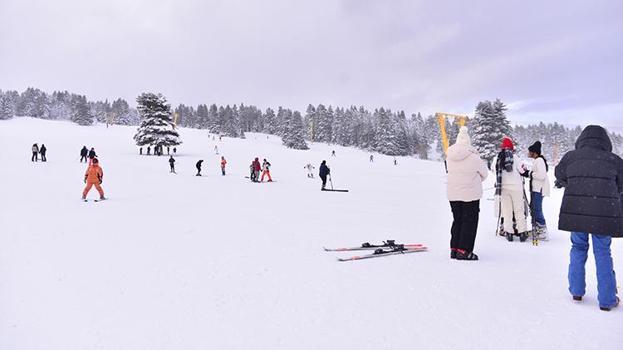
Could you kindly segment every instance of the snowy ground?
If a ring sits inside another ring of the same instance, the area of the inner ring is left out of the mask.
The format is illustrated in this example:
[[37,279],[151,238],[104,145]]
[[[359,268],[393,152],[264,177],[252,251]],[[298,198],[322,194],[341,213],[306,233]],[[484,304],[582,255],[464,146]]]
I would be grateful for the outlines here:
[[[396,167],[390,157],[376,156],[374,163],[368,163],[368,152],[314,144],[309,152],[284,149],[277,138],[251,134],[246,140],[228,139],[213,142],[203,130],[180,130],[184,142],[177,158],[178,175],[169,174],[167,157],[140,157],[131,141],[134,127],[81,127],[70,123],[18,118],[0,123],[0,349],[404,349],[622,349],[623,311],[599,312],[593,260],[589,257],[586,301],[578,305],[571,302],[566,287],[568,233],[554,231],[561,192],[545,200],[545,211],[552,231],[551,240],[536,247],[495,237],[491,202],[483,199],[477,249],[481,262],[450,261],[448,254],[450,211],[445,196],[443,163],[400,158]],[[341,263],[335,257],[352,255],[323,252],[322,246],[357,245],[364,241],[379,242],[387,238],[428,245],[430,252]],[[105,175],[103,186],[110,201],[99,203],[79,201],[85,166],[78,161],[81,146],[96,147]],[[303,166],[310,161],[316,166],[325,158],[332,167],[334,186],[351,189],[350,193],[322,193],[319,181],[307,179]],[[244,177],[254,156],[271,160],[275,184],[252,184]],[[33,142],[44,143],[48,149],[48,163],[30,163],[30,148]],[[623,240],[613,241],[614,266],[623,269]],[[229,162],[229,175],[220,177],[215,143]],[[195,177],[194,163],[203,158],[205,177]],[[338,157],[328,156],[334,148]]]

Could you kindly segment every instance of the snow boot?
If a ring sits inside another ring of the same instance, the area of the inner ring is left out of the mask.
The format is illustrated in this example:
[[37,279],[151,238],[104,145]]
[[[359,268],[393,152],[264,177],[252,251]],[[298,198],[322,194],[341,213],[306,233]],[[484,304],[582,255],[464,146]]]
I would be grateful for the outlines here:
[[582,298],[584,297],[580,296],[572,296],[573,300],[576,301],[582,301]]
[[619,297],[616,297],[616,301],[614,305],[607,307],[600,307],[600,310],[603,311],[610,311],[618,306],[620,301]]
[[504,236],[506,236],[506,237],[509,242],[513,242],[514,238],[512,233],[504,232]]
[[456,249],[452,248],[451,250],[450,257],[452,259],[457,259],[457,253]]
[[519,234],[520,240],[520,242],[525,242],[527,240],[528,236],[528,231],[526,231]]
[[475,261],[479,260],[478,256],[472,252],[468,252],[464,250],[458,249],[456,251],[456,260],[462,260]]

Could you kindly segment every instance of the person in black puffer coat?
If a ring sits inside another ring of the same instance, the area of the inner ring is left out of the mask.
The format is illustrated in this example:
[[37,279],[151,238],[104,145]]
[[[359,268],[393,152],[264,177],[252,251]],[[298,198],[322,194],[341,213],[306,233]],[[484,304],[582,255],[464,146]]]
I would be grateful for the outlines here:
[[325,190],[327,180],[327,176],[331,175],[330,174],[330,170],[326,164],[326,162],[327,161],[323,160],[319,168],[319,175],[322,181],[322,185],[321,189],[324,190]]
[[588,237],[592,237],[598,280],[598,298],[601,309],[607,311],[618,305],[619,300],[616,294],[616,282],[610,248],[612,237],[623,237],[623,207],[621,194],[623,190],[623,160],[612,152],[612,144],[605,129],[599,126],[591,125],[586,127],[576,141],[575,150],[566,153],[555,170],[557,187],[565,187],[559,218],[559,229],[571,232],[572,244],[568,276],[569,282],[569,290],[575,300],[579,301],[585,293],[585,264],[589,248]]

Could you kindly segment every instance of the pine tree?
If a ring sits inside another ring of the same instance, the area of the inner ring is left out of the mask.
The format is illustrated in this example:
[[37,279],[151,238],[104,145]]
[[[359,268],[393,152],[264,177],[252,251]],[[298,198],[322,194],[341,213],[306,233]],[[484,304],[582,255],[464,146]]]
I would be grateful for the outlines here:
[[316,121],[314,129],[315,129],[315,136],[313,141],[324,142],[331,142],[332,136],[333,111],[332,107],[326,108],[323,104],[319,104],[316,110]]
[[137,108],[142,121],[134,137],[137,146],[143,146],[148,145],[155,146],[175,146],[181,144],[180,138],[177,130],[175,129],[172,118],[171,108],[162,94],[144,93],[137,98],[138,107]]
[[209,127],[210,118],[209,113],[209,111],[207,105],[203,104],[199,104],[197,107],[196,116],[196,120],[194,124],[194,128],[205,129]]
[[311,140],[313,142],[317,141],[316,140],[315,135],[316,121],[317,123],[316,111],[315,107],[313,105],[309,104],[307,108],[304,122],[306,134],[307,139]]
[[13,107],[11,103],[10,99],[7,95],[3,94],[0,94],[0,120],[5,120],[9,119],[13,117]]
[[487,101],[479,102],[476,108],[475,116],[469,123],[472,136],[472,144],[479,152],[482,158],[490,162],[497,154],[501,140],[505,136],[511,136],[511,128],[505,114],[506,106],[498,99],[493,103]]
[[71,121],[84,126],[92,125],[94,122],[94,117],[91,113],[86,97],[87,96],[73,95],[72,98],[72,112]]
[[284,134],[282,138],[282,142],[286,147],[296,149],[303,150],[307,150],[308,147],[304,139],[304,128],[302,118],[298,111],[293,112],[290,110],[285,111],[284,130]]
[[264,127],[263,132],[265,133],[272,134],[276,134],[278,127],[275,113],[273,109],[269,108],[267,108],[265,113],[264,114]]

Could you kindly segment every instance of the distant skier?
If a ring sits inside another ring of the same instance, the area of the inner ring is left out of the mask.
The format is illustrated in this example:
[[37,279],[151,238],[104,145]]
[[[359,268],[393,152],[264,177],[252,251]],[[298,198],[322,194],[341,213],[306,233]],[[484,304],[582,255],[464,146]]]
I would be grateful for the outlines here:
[[262,168],[262,166],[259,161],[259,158],[256,157],[253,162],[252,165],[253,176],[252,177],[252,181],[257,182],[258,182],[260,174],[260,172]]
[[47,150],[47,149],[44,144],[42,144],[40,149],[39,152],[40,153],[42,162],[47,162],[46,154]]
[[336,156],[336,154],[335,150],[332,150],[331,156],[334,157]]
[[521,241],[525,241],[528,235],[527,229],[524,194],[523,191],[523,181],[521,175],[520,162],[514,155],[514,146],[512,140],[505,136],[502,141],[501,150],[498,155],[495,168],[496,170],[496,200],[501,201],[501,215],[504,222],[504,228],[502,236],[506,236],[510,242],[514,233],[513,222],[514,217],[516,226]]
[[308,173],[307,176],[308,178],[312,178],[313,180],[314,176],[313,171],[315,168],[311,163],[308,163],[305,167],[304,165],[304,169],[306,169]]
[[221,162],[220,162],[222,174],[224,176],[226,173],[226,166],[227,162],[223,155],[221,158]]
[[92,163],[88,167],[85,173],[84,181],[86,184],[82,194],[82,199],[86,202],[86,196],[92,187],[94,185],[100,196],[100,200],[106,199],[101,185],[103,181],[103,169],[99,166],[99,162],[97,158],[93,158]]
[[473,253],[475,240],[478,226],[480,201],[483,192],[482,185],[488,174],[486,164],[481,158],[477,150],[472,146],[467,127],[463,126],[460,129],[456,139],[456,143],[447,149],[448,172],[447,183],[447,196],[450,203],[453,219],[450,244],[451,251],[450,255],[452,259],[463,260],[478,260],[478,256]]
[[139,150],[139,154],[142,155],[143,153],[143,147],[140,147]]
[[566,153],[555,168],[556,186],[565,188],[560,211],[558,226],[559,230],[569,231],[572,244],[568,272],[569,291],[574,301],[581,301],[586,291],[586,274],[585,265],[588,257],[589,243],[589,235],[592,241],[597,282],[598,300],[600,309],[606,312],[618,306],[617,285],[611,253],[612,238],[623,237],[623,204],[620,197],[623,192],[623,160],[612,152],[612,144],[607,132],[603,127],[589,124],[581,133],[575,143],[575,149]]
[[173,149],[174,156],[175,155],[177,150],[175,146]]
[[93,161],[97,156],[97,155],[93,147],[92,147],[88,153],[89,163],[89,165],[91,165]]
[[370,162],[374,162],[374,156],[372,155],[370,155],[369,160]]
[[394,165],[397,166],[397,160],[395,157],[393,160]]
[[252,182],[255,182],[255,172],[254,167],[255,163],[253,160],[249,167],[250,174],[249,177]]
[[80,152],[80,157],[81,155],[80,162],[82,163],[83,159],[86,164],[87,160],[88,150],[86,146],[83,146],[83,147]]
[[534,159],[532,170],[526,170],[522,175],[529,178],[530,190],[530,205],[532,210],[533,222],[539,235],[538,240],[547,240],[547,229],[542,207],[543,197],[549,196],[550,192],[550,185],[547,173],[549,169],[546,159],[542,155],[541,150],[542,144],[538,140],[528,148],[530,158]]
[[148,146],[147,149],[147,155],[151,155],[151,146]]
[[327,180],[327,176],[331,175],[330,174],[330,170],[326,164],[326,160],[323,160],[319,168],[319,177],[320,177],[322,181],[322,185],[321,190],[325,190]]
[[32,162],[36,162],[38,161],[38,157],[39,149],[37,144],[35,142],[32,147],[32,155],[31,160]]
[[262,173],[261,177],[260,182],[263,182],[265,176],[269,177],[268,178],[268,182],[272,182],[273,181],[271,177],[270,170],[271,164],[265,159],[263,159],[262,168]]
[[174,159],[172,155],[171,155],[168,161],[170,165],[170,173],[175,173],[176,175],[175,168],[175,164],[176,160]]
[[170,155],[170,146],[167,146],[167,155]]
[[201,171],[203,160],[199,160],[196,164],[197,172],[196,176],[202,176],[201,173]]
[[214,151],[217,156],[219,154],[218,147],[216,144],[214,147]]

